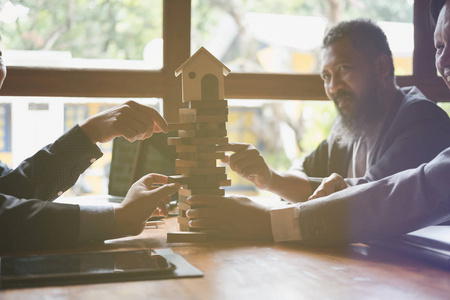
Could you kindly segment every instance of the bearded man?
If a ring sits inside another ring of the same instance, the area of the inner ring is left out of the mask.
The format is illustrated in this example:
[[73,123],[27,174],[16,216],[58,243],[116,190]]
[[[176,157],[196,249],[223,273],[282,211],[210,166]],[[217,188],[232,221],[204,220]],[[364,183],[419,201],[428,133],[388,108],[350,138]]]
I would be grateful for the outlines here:
[[334,123],[329,137],[319,145],[317,149],[302,159],[302,163],[286,172],[277,171],[268,166],[258,150],[250,144],[231,144],[220,147],[224,151],[233,151],[232,156],[228,156],[223,160],[242,177],[251,181],[258,188],[270,191],[291,202],[299,202],[306,201],[324,178],[336,173],[346,179],[345,184],[352,185],[378,180],[398,172],[418,166],[431,160],[444,149],[450,146],[450,121],[446,113],[432,101],[428,99],[415,87],[398,87],[395,80],[392,54],[386,36],[380,27],[368,18],[342,22],[331,28],[324,38],[321,53],[321,74],[327,96],[334,102],[339,114]]
[[[229,196],[225,197],[201,195],[192,196],[186,201],[194,207],[185,213],[191,220],[189,226],[201,230],[208,230],[210,235],[221,238],[244,239],[264,239],[278,242],[289,241],[299,241],[305,244],[337,244],[373,241],[401,235],[428,226],[450,222],[450,148],[446,148],[431,161],[378,180],[330,193],[311,201],[272,208],[259,204],[244,197]],[[386,77],[386,68],[391,60],[385,47],[370,34],[372,25],[365,21],[351,21],[339,25],[326,36],[323,50],[324,60],[322,75],[328,95],[333,98],[340,112],[340,118],[335,125],[350,133],[348,151],[355,151],[357,143],[367,139],[369,147],[368,163],[365,179],[360,181],[375,179],[400,167],[406,167],[425,159],[448,138],[448,122],[437,109],[414,88],[397,88],[392,75]],[[450,89],[450,0],[431,0],[430,7],[432,22],[435,26],[434,37],[436,52],[436,68]],[[356,116],[362,105],[366,105],[366,99],[377,99],[380,108],[389,107],[381,118],[381,130],[376,127],[364,126],[360,134],[355,134],[351,127],[370,123]],[[330,185],[339,190],[339,183],[348,184],[342,180],[330,180],[325,185]],[[327,144],[336,145],[335,140],[330,138]],[[343,167],[350,162],[342,160]],[[290,187],[298,191],[298,186]],[[335,159],[324,157],[330,161]],[[373,140],[375,145],[370,147]],[[372,90],[373,94],[366,92]]]

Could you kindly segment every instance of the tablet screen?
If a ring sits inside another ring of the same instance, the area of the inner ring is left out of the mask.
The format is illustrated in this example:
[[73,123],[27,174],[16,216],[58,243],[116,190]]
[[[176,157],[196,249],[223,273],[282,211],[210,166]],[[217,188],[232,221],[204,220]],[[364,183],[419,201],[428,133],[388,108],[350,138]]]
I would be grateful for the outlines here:
[[148,250],[142,250],[138,251],[101,252],[91,253],[63,254],[14,257],[1,257],[1,280],[3,285],[10,281],[22,282],[31,280],[35,281],[53,279],[57,280],[75,278],[83,278],[103,276],[116,277],[120,277],[132,275],[153,274],[171,272],[176,268],[162,256],[153,254]]

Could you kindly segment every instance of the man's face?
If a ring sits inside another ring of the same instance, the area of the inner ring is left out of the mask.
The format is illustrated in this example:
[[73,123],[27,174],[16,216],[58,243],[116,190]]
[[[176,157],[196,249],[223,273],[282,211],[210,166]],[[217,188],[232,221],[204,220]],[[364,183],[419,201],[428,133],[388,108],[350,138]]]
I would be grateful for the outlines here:
[[436,67],[443,78],[443,80],[450,89],[450,10],[449,1],[447,1],[440,13],[437,22],[434,34],[434,42],[436,50],[435,59]]
[[0,49],[0,90],[2,86],[5,78],[6,78],[6,67],[4,63],[3,64],[2,53]]
[[361,110],[359,106],[364,105],[374,97],[375,81],[374,70],[372,66],[363,55],[363,54],[355,50],[349,38],[342,38],[326,48],[322,49],[322,61],[321,76],[324,81],[324,85],[325,91],[328,97],[333,100],[341,116],[346,119],[353,119],[357,117],[355,114]]

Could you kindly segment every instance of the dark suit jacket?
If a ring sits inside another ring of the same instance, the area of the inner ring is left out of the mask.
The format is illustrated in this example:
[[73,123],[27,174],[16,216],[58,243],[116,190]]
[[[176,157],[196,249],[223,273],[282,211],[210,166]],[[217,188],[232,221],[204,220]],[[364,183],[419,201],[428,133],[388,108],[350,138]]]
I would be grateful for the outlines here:
[[100,158],[102,154],[99,148],[86,137],[79,126],[75,126],[52,144],[45,147],[29,158],[24,161],[14,170],[10,170],[4,165],[0,166],[0,234],[0,251],[9,251],[57,247],[73,247],[77,241],[79,228],[79,206],[75,205],[60,204],[51,202],[75,183],[79,176],[92,164],[91,160]]
[[[381,130],[378,138],[369,158],[370,165],[363,178],[345,179],[349,184],[354,185],[377,180],[407,169],[418,167],[420,164],[431,161],[435,156],[445,149],[450,146],[450,120],[447,114],[433,102],[429,100],[415,87],[400,88],[405,95],[389,113]],[[331,134],[328,139],[322,142],[315,151],[305,157],[299,170],[305,173],[310,179],[314,191],[323,179],[335,172],[346,178],[349,164],[352,154],[353,145],[341,145]]]

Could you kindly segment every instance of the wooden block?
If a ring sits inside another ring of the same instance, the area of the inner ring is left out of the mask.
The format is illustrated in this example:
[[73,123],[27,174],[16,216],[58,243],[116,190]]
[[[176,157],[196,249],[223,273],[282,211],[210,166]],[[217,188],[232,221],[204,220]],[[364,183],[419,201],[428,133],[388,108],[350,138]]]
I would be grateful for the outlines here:
[[185,197],[189,197],[193,195],[212,195],[223,196],[225,195],[225,191],[224,189],[216,188],[214,189],[181,189],[178,191],[178,195],[181,196]]
[[202,132],[197,130],[179,130],[178,132],[178,136],[181,137],[204,137],[207,135]]
[[219,145],[223,145],[228,143],[228,138],[226,137],[168,137],[167,140],[168,145]]
[[192,190],[190,189],[186,189],[183,188],[179,189],[178,193],[178,197],[190,197],[190,196],[194,194],[192,194]]
[[178,201],[179,205],[181,203],[187,203],[186,201],[189,196],[180,195],[179,193],[178,197]]
[[178,153],[178,159],[189,160],[197,160],[201,161],[202,160],[221,159],[225,157],[225,152],[219,152],[205,153],[186,152],[182,152]]
[[189,232],[190,232],[190,227],[188,225],[178,224],[179,226],[180,231]]
[[191,144],[194,145],[207,145],[211,144],[218,145],[223,145],[228,144],[228,138],[226,137],[199,137],[195,138],[190,138],[191,140]]
[[219,184],[221,186],[231,186],[231,179],[227,179],[227,180],[220,181]]
[[[203,182],[203,183],[195,181],[191,181],[189,184],[182,186],[182,188],[191,189],[211,189],[218,188],[226,186],[231,186],[231,179],[226,179],[224,180],[217,181]],[[218,176],[216,175],[209,175],[212,176]]]
[[223,174],[226,172],[226,168],[224,167],[200,168],[202,167],[176,167],[174,171],[178,174],[187,175],[208,175]]
[[231,186],[231,180],[227,179],[229,180],[214,181],[204,182],[193,181],[186,185],[185,188],[190,189],[206,189],[219,188],[222,186]]
[[175,137],[168,137],[167,140],[167,144],[170,146],[183,145],[183,140],[181,138]]
[[190,180],[190,177],[188,177],[181,175],[170,175],[172,176],[168,176],[168,183],[180,183],[182,185],[188,184]]
[[169,131],[186,130],[193,130],[197,129],[197,127],[195,123],[169,123],[168,125],[168,129]]
[[196,128],[200,130],[205,129],[209,130],[220,129],[226,129],[226,123],[224,122],[218,122],[220,123],[212,122],[206,123],[198,122],[200,123],[196,123]]
[[190,122],[188,123],[169,123],[168,125],[168,129],[169,131],[190,130],[199,130],[206,129],[210,130],[221,129],[226,129],[226,125],[224,122],[216,123],[194,123]]
[[[179,211],[183,211],[185,212],[190,209],[191,209],[191,205],[190,205],[185,202],[179,202],[178,207],[179,205]],[[185,218],[185,215],[184,216]]]
[[215,153],[217,148],[215,144],[214,145],[210,144],[212,145],[176,145],[176,152],[178,153],[182,152],[193,153]]
[[213,159],[209,160],[188,160],[176,159],[175,162],[175,166],[178,167],[204,167],[209,168],[218,166],[217,165],[217,160]]
[[189,226],[189,223],[190,219],[186,217],[182,217],[178,216],[177,218],[177,222],[180,224],[186,225]]
[[198,176],[175,175],[169,176],[169,183],[179,182],[182,185],[186,185],[190,189],[205,189],[218,188],[221,186],[226,186],[231,185],[231,180],[227,180],[227,174],[217,174],[213,175],[196,175]]
[[225,129],[198,129],[196,130],[179,130],[178,132],[178,136],[181,137],[226,137],[227,135],[227,130]]
[[228,108],[226,107],[201,107],[197,108],[182,108],[178,111],[180,116],[185,115],[194,115],[198,116],[211,115],[227,115],[228,113]]
[[197,189],[191,190],[187,188],[179,190],[188,191],[190,192],[183,193],[178,195],[178,204],[180,215],[181,216],[185,217],[185,215],[181,215],[182,210],[184,212],[192,208],[202,207],[200,206],[202,205],[195,205],[193,206],[187,203],[187,198],[194,196],[204,195],[209,196],[225,196],[225,190],[223,189],[218,188],[212,189]]
[[207,242],[208,238],[207,239],[207,234],[208,233],[202,232],[180,231],[182,232],[168,232],[167,235],[167,243],[174,243],[181,242],[179,243],[199,242]]
[[[222,186],[231,186],[231,179],[225,179],[217,181],[215,177],[214,177],[210,180],[206,180],[202,181],[193,180],[186,186],[191,189],[204,188],[202,189],[218,188]],[[207,178],[214,176],[219,176],[220,175],[208,175]],[[228,175],[226,174],[219,174],[226,177]]]
[[184,103],[185,107],[188,108],[210,107],[228,107],[228,101],[226,100],[205,101],[199,100],[192,100]]
[[200,122],[207,123],[224,123],[228,121],[228,116],[226,115],[204,115],[198,116],[194,114],[189,114],[181,115],[180,113],[179,118],[180,123],[197,123],[195,122],[202,123]]
[[[186,217],[186,211],[184,210],[180,210],[179,208],[178,215],[180,217]],[[185,204],[187,204],[186,202]]]

